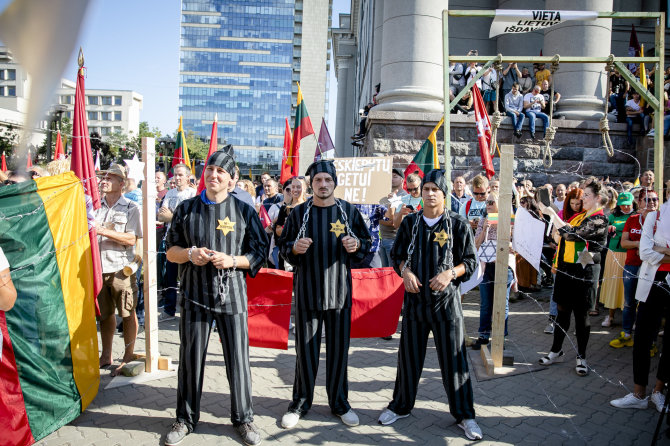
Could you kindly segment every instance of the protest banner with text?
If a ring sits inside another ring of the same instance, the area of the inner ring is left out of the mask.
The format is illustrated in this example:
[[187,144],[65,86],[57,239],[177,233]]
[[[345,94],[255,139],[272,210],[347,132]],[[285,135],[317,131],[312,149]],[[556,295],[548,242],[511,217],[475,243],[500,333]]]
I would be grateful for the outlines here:
[[355,204],[378,204],[380,199],[387,196],[391,187],[392,163],[392,157],[364,157],[360,158],[337,158],[333,160],[336,168],[338,185],[335,191],[335,196]]

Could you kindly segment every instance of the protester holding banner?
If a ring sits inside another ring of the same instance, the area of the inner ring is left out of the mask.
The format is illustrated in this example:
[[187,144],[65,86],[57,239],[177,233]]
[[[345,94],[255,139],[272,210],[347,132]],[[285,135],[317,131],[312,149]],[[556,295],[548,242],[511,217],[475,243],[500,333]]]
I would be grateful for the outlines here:
[[337,176],[333,161],[321,160],[310,165],[307,172],[314,192],[313,198],[297,206],[289,215],[281,237],[281,253],[288,262],[295,266],[293,287],[296,303],[295,326],[296,365],[292,400],[281,420],[282,428],[293,428],[311,408],[318,366],[322,332],[324,323],[327,343],[326,358],[326,387],[329,405],[333,414],[339,416],[344,424],[354,427],[360,423],[358,417],[349,404],[347,370],[351,323],[352,289],[351,261],[361,261],[371,246],[371,237],[360,213],[355,207],[346,201],[335,198],[334,191],[337,185]]
[[235,162],[231,154],[220,149],[209,157],[204,173],[205,189],[197,196],[183,202],[175,211],[167,239],[169,260],[180,265],[181,289],[180,347],[176,419],[166,437],[165,445],[177,444],[194,429],[199,420],[202,389],[207,348],[213,321],[218,328],[230,390],[232,422],[247,445],[258,445],[262,438],[253,423],[253,416],[247,318],[247,293],[245,275],[254,277],[265,261],[268,244],[261,222],[253,207],[231,196],[228,191]]
[[395,271],[403,278],[405,288],[404,313],[398,358],[398,368],[392,401],[379,417],[379,424],[388,425],[402,418],[408,417],[414,406],[426,352],[428,337],[432,330],[445,389],[448,396],[450,412],[470,440],[482,439],[482,433],[474,418],[473,394],[465,351],[465,331],[458,287],[461,282],[469,279],[476,267],[476,258],[473,234],[466,219],[444,207],[448,181],[443,171],[435,169],[427,173],[422,184],[423,210],[407,217],[401,224],[392,253]]
[[562,220],[551,207],[545,207],[541,202],[537,203],[541,211],[551,218],[561,242],[557,254],[557,271],[554,288],[555,290],[553,298],[558,305],[557,327],[554,331],[554,340],[550,352],[539,360],[539,364],[547,366],[562,359],[564,354],[561,348],[570,325],[571,314],[574,312],[577,336],[578,352],[575,371],[580,376],[585,376],[589,373],[586,361],[586,349],[590,333],[590,326],[588,311],[594,303],[595,296],[592,289],[598,278],[598,274],[594,272],[594,266],[601,263],[601,249],[606,246],[608,221],[603,212],[600,201],[602,187],[599,182],[593,181],[585,186],[583,197],[583,213],[577,215],[568,223]]

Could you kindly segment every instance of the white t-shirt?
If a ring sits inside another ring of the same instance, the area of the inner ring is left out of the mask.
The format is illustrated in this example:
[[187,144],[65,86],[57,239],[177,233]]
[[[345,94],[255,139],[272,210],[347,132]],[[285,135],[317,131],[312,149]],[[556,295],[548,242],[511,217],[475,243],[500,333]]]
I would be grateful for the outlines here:
[[0,271],[2,271],[9,268],[9,264],[7,259],[1,247],[0,249]]
[[196,190],[190,187],[186,187],[183,191],[180,191],[176,188],[169,189],[166,194],[164,198],[162,206],[174,213],[175,210],[180,203],[185,200],[192,198],[196,195]]
[[531,105],[529,109],[529,110],[536,111],[541,111],[544,98],[542,94],[533,95],[532,92],[527,94],[524,97],[524,102],[529,102]]
[[558,198],[556,198],[553,203],[554,203],[555,207],[556,206],[559,211],[563,209],[564,207],[565,200],[561,201],[558,200]]
[[424,215],[423,218],[428,227],[432,227],[434,225],[441,219],[442,215],[439,216],[434,218],[429,218]]
[[497,79],[497,74],[495,70],[493,69],[492,68],[488,75],[486,74],[481,77],[482,82],[482,86],[484,90],[491,90],[496,88],[493,85],[494,81],[495,83]]
[[637,104],[633,99],[631,99],[626,102],[625,107],[630,108],[634,111],[639,111],[640,109],[639,101]]

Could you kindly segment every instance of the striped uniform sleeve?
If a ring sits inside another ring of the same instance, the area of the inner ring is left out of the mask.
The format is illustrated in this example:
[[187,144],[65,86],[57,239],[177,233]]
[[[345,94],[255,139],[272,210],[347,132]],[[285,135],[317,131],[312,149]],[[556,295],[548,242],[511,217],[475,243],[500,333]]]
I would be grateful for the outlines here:
[[352,220],[351,225],[351,229],[354,234],[360,240],[360,246],[358,250],[351,255],[353,261],[359,262],[362,261],[369,252],[372,245],[372,237],[366,224],[359,210],[355,206],[351,205],[351,210],[350,214]]
[[411,225],[414,221],[415,215],[409,215],[403,219],[399,228],[390,254],[392,259],[393,267],[397,274],[400,275],[400,266],[402,262],[407,260],[407,251],[409,246],[411,234]]
[[450,217],[452,222],[452,233],[454,242],[453,249],[453,265],[457,266],[462,263],[465,268],[465,273],[454,282],[457,287],[460,283],[470,279],[476,268],[477,261],[476,256],[476,251],[473,232],[467,220],[462,216],[452,213]]
[[279,242],[280,252],[285,260],[292,265],[298,266],[300,262],[300,256],[296,255],[292,252],[294,244],[300,228],[301,222],[300,218],[301,218],[304,212],[304,208],[305,204],[304,203],[293,209],[293,210],[286,219]]
[[268,253],[269,245],[268,239],[266,233],[263,228],[257,213],[251,207],[247,207],[246,217],[247,221],[247,225],[243,242],[243,253],[249,262],[249,269],[248,273],[253,279],[263,265]]

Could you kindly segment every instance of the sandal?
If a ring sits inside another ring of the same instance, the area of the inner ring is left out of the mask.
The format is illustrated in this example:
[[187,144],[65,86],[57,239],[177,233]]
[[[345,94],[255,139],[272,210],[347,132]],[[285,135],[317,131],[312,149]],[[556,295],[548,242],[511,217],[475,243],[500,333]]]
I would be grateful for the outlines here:
[[582,376],[586,376],[588,373],[588,368],[586,360],[578,358],[577,358],[576,362],[577,364],[575,368],[577,375]]
[[544,366],[548,366],[556,362],[560,361],[564,355],[564,353],[561,349],[561,351],[557,353],[551,352],[547,355],[539,359],[539,364]]

